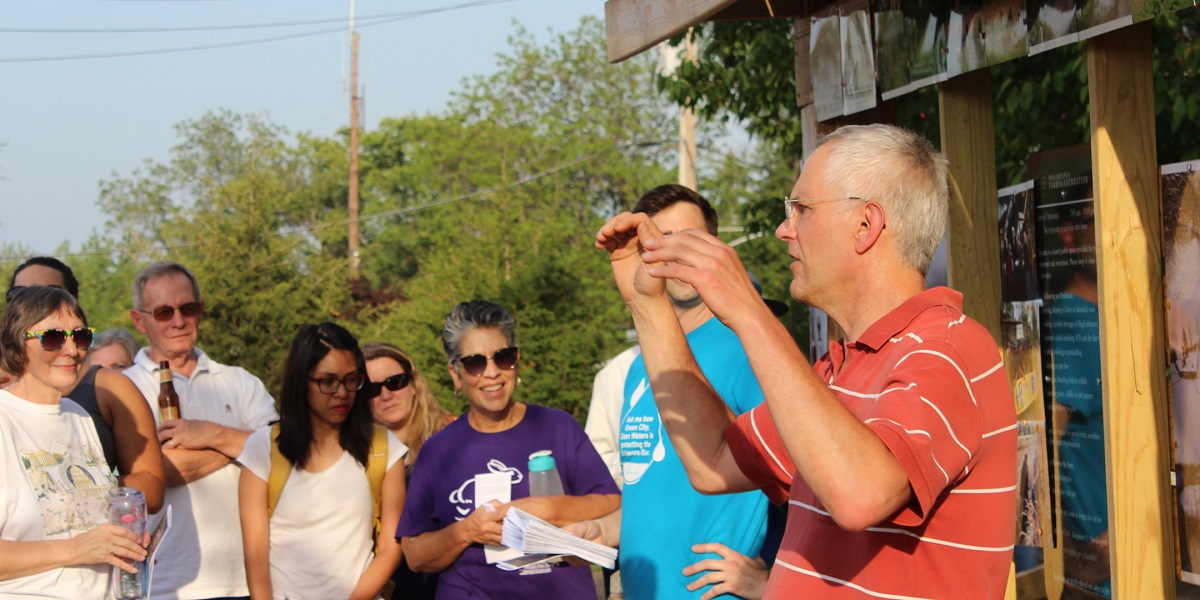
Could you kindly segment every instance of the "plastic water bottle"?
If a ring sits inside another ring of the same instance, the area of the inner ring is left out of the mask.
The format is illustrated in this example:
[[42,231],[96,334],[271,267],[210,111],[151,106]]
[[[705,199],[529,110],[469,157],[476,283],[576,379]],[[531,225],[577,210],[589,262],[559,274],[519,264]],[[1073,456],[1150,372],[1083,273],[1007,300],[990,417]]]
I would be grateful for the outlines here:
[[533,453],[529,457],[528,467],[529,477],[530,495],[536,497],[563,495],[564,493],[560,477],[551,450],[544,450]]
[[[123,526],[140,537],[144,534],[146,522],[146,505],[143,493],[137,489],[126,487],[111,489],[109,497],[109,518],[111,524]],[[117,567],[113,566],[112,586],[113,596],[118,600],[138,600],[142,598],[143,563],[137,563],[138,573],[129,573]]]

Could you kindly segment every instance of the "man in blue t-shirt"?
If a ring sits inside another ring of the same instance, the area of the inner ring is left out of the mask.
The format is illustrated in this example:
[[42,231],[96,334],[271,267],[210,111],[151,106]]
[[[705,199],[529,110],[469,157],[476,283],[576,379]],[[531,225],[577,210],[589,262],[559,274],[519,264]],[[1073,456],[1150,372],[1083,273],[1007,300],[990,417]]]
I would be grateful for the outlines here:
[[[718,543],[752,559],[760,554],[766,529],[768,501],[759,491],[707,497],[694,490],[663,426],[641,356],[636,357],[626,376],[617,438],[624,488],[620,533],[620,570],[625,596],[631,600],[698,598],[712,586],[689,591],[687,586],[704,576],[704,571],[684,577],[684,569],[707,558],[722,559],[716,554],[696,554],[693,545]],[[706,377],[735,414],[746,412],[761,403],[763,396],[743,349],[735,334],[716,319],[690,284],[668,280],[667,291],[692,350]],[[664,233],[700,228],[716,235],[717,215],[709,203],[692,189],[677,185],[664,185],[650,191],[640,199],[632,212],[647,213]],[[766,569],[752,568],[745,579],[766,583]]]

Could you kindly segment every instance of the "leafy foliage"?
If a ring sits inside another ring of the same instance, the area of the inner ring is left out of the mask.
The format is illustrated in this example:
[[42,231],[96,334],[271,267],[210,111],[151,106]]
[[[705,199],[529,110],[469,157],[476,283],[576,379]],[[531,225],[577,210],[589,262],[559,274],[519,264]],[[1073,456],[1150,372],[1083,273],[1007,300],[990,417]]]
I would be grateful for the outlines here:
[[[390,117],[361,135],[361,279],[350,278],[347,255],[347,131],[331,137],[289,133],[262,116],[216,111],[177,125],[178,143],[169,158],[102,182],[99,202],[109,221],[105,234],[95,234],[76,252],[61,248],[83,283],[83,300],[96,327],[129,326],[130,284],[140,269],[154,260],[173,259],[191,268],[201,283],[207,310],[200,345],[216,359],[245,367],[277,389],[288,344],[299,325],[331,319],[344,325],[365,341],[391,341],[409,352],[432,385],[436,397],[454,411],[465,410],[464,400],[454,397],[440,340],[443,320],[455,303],[476,298],[500,302],[516,315],[522,356],[520,400],[565,409],[583,421],[597,368],[627,345],[628,314],[615,289],[606,256],[592,247],[595,232],[607,217],[631,207],[644,191],[675,179],[679,110],[656,90],[654,57],[644,55],[615,66],[606,65],[604,24],[592,17],[541,46],[518,25],[494,74],[466,79],[444,112]],[[778,193],[762,193],[789,185],[795,167],[772,151],[724,152],[715,166],[701,173],[701,188],[722,214],[722,224],[737,229],[746,205],[778,217]],[[771,239],[755,240],[741,246],[771,297],[785,298],[790,275]]]

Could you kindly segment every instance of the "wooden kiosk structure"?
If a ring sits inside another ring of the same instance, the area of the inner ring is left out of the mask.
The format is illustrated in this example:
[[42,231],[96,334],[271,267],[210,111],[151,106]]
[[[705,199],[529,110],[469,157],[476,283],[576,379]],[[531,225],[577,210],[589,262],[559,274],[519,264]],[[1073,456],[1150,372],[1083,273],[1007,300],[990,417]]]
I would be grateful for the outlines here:
[[[1174,517],[1170,480],[1171,460],[1165,350],[1161,204],[1156,153],[1152,52],[1149,23],[1142,22],[1087,39],[1087,58],[1099,306],[1112,589],[1115,599],[1176,598],[1176,561]],[[999,344],[1001,292],[992,76],[986,67],[938,83],[942,150],[949,159],[961,201],[951,203],[948,233],[948,271],[950,286],[964,293],[964,311],[988,327]],[[609,61],[619,62],[708,19],[789,18],[807,22],[808,17],[837,7],[837,1],[806,0],[606,0]],[[797,97],[803,109],[805,152],[819,135],[843,124],[893,121],[886,106],[819,124],[814,113],[806,27],[797,27]],[[1044,578],[1049,598],[1056,598],[1055,571],[1061,589],[1062,561],[1047,550]],[[1008,597],[1019,597],[1011,584]]]

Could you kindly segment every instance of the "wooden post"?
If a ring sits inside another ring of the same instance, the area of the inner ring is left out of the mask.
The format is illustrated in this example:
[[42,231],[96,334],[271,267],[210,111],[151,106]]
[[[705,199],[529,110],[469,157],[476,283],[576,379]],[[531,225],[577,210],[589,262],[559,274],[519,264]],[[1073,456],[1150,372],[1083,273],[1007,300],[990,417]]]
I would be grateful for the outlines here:
[[[947,265],[949,285],[962,293],[964,313],[979,322],[990,332],[997,344],[1001,344],[1001,313],[999,221],[996,174],[993,96],[991,77],[989,70],[978,70],[951,79],[939,85],[939,108],[942,151],[948,159],[952,185],[947,226]],[[1005,600],[1016,600],[1015,571],[1011,566]]]
[[1110,550],[1114,599],[1175,598],[1173,533],[1168,475],[1170,457],[1165,371],[1161,235],[1161,202],[1156,154],[1152,53],[1149,23],[1142,23],[1087,40],[1095,210],[1101,354],[1110,508]]
[[952,189],[947,232],[948,276],[950,285],[964,295],[964,313],[984,325],[999,345],[1001,341],[1000,307],[1001,303],[998,210],[996,174],[993,98],[991,76],[988,70],[978,70],[951,79],[939,85],[939,106],[942,152],[949,158],[951,179],[957,184],[957,193]]

